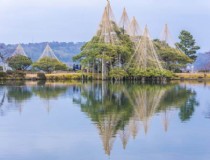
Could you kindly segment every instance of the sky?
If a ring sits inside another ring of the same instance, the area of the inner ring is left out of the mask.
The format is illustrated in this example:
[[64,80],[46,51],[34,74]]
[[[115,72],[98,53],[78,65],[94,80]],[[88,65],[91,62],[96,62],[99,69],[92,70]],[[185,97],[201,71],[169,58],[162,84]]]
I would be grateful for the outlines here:
[[[106,4],[106,0],[0,0],[0,43],[12,44],[21,43],[30,43],[51,41],[68,42],[74,41],[72,42],[88,41],[96,33],[104,8]],[[126,7],[129,16],[131,19],[134,15],[142,28],[147,24],[150,30],[151,38],[160,38],[165,23],[167,23],[174,41],[178,41],[178,35],[182,29],[190,31],[196,40],[198,45],[201,46],[200,52],[210,51],[210,0],[110,0],[115,16],[116,20],[119,21],[123,8]]]

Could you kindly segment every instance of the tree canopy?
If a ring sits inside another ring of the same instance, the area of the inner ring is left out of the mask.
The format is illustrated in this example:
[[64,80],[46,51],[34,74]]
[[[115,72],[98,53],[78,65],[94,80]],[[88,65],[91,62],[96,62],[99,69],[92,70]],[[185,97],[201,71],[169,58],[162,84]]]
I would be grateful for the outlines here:
[[33,68],[44,71],[49,72],[60,70],[67,70],[67,65],[61,62],[56,59],[54,59],[47,57],[45,57],[36,62],[32,65],[33,67]]
[[160,55],[161,59],[164,63],[165,70],[166,69],[175,72],[181,70],[179,69],[183,67],[187,64],[192,62],[193,60],[188,57],[188,56],[178,49],[170,47],[167,43],[158,40],[154,40],[155,45],[158,53]]
[[14,70],[25,70],[32,64],[32,60],[29,58],[25,56],[21,55],[17,55],[10,57],[7,61],[9,66]]

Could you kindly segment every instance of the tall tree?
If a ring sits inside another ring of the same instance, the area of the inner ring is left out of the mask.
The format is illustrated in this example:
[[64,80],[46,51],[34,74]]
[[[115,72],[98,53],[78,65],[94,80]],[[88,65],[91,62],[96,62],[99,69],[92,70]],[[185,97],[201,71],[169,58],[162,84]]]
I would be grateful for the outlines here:
[[196,55],[197,51],[201,48],[200,47],[196,45],[196,42],[194,38],[191,34],[191,33],[185,30],[182,30],[179,36],[180,42],[176,44],[182,51],[194,61],[195,61],[197,57]]

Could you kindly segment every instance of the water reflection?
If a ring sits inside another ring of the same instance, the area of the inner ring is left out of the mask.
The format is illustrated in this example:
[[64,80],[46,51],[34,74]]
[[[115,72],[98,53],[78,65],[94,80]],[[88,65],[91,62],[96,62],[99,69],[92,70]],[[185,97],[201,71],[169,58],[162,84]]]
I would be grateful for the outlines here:
[[107,155],[110,155],[116,138],[120,138],[123,147],[125,150],[131,138],[135,139],[140,134],[141,128],[146,136],[150,130],[150,125],[151,121],[155,116],[160,115],[162,118],[161,122],[163,130],[166,132],[170,129],[169,124],[173,111],[179,111],[179,119],[183,122],[189,121],[193,114],[196,108],[199,104],[196,100],[196,93],[193,89],[189,88],[184,85],[170,84],[172,85],[154,85],[130,84],[123,84],[117,83],[115,84],[102,82],[104,83],[69,84],[42,82],[30,82],[25,85],[21,84],[2,86],[0,88],[0,112],[2,117],[12,110],[22,112],[22,106],[29,100],[33,98],[33,102],[37,97],[47,104],[47,110],[49,113],[52,104],[51,101],[58,100],[63,96],[67,94],[69,99],[73,101],[73,103],[79,105],[81,109],[91,120],[98,130],[104,150]]
[[183,121],[189,120],[193,113],[195,108],[198,104],[195,98],[196,94],[193,90],[189,89],[184,86],[174,85],[149,85],[131,84],[133,85],[125,84],[121,84],[97,83],[99,84],[83,85],[81,88],[81,96],[74,99],[74,103],[80,104],[82,111],[86,113],[96,125],[99,131],[102,141],[105,152],[109,156],[111,153],[113,143],[117,136],[119,136],[125,149],[131,135],[134,139],[137,135],[141,126],[144,128],[145,135],[148,133],[150,120],[154,115],[159,114],[163,114],[163,122],[164,130],[167,131],[169,123],[169,115],[171,110],[176,109],[180,109],[180,120]]
[[25,82],[11,83],[10,82],[6,84],[8,86],[4,86],[0,87],[0,115],[2,116],[6,115],[7,112],[16,110],[20,112],[21,114],[23,104],[27,101],[33,96],[37,96],[41,98],[44,102],[46,105],[47,111],[49,112],[51,107],[50,106],[50,100],[54,100],[58,98],[61,94],[66,93],[68,86],[61,84],[49,83],[45,84],[45,82],[30,82],[25,85]]
[[39,85],[32,87],[32,91],[34,94],[42,99],[43,99],[44,103],[45,106],[48,113],[49,113],[51,109],[50,104],[50,100],[54,100],[58,98],[61,95],[67,91],[67,86],[51,84],[39,83]]
[[12,85],[8,87],[1,87],[0,93],[1,101],[0,105],[1,115],[2,116],[6,115],[6,113],[12,110],[18,110],[21,114],[22,110],[22,106],[24,102],[32,97],[32,93],[29,88],[30,87],[19,85],[12,86]]

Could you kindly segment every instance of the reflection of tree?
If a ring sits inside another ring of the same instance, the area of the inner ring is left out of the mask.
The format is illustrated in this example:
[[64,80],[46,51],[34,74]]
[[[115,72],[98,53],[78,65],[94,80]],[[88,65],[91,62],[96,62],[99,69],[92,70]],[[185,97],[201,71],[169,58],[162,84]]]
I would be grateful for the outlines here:
[[[183,113],[182,108],[191,102],[192,106],[196,105],[195,97],[195,93],[185,87],[177,85],[150,85],[128,84],[111,84],[103,82],[101,84],[99,83],[85,84],[75,91],[77,95],[78,91],[81,91],[81,97],[74,98],[74,103],[80,104],[82,111],[86,113],[96,125],[99,130],[99,133],[102,139],[103,144],[106,154],[110,155],[111,149],[116,136],[119,136],[122,141],[123,147],[125,148],[131,135],[135,138],[139,131],[140,125],[143,125],[145,133],[148,133],[149,122],[152,117],[157,113],[162,113],[164,122],[163,125],[166,132],[168,130],[169,120],[169,115],[171,108],[180,109],[181,113]],[[191,112],[185,112],[190,118]]]
[[102,139],[104,148],[106,154],[110,155],[110,150],[111,152],[113,142],[118,131],[119,130],[124,128],[132,114],[132,108],[127,99],[122,91],[122,85],[114,85],[102,82],[104,83],[100,84],[96,84],[88,85],[83,86],[82,91],[82,93],[83,101],[79,101],[83,112],[87,113],[88,115],[92,120],[96,124]]
[[67,91],[67,87],[65,86],[49,85],[45,85],[43,86],[37,86],[32,88],[33,93],[43,99],[47,100],[54,99],[58,97],[59,97],[59,95],[66,92]]
[[165,111],[172,108],[180,108],[180,113],[179,115],[181,120],[184,121],[189,120],[191,117],[194,111],[194,107],[198,105],[198,104],[195,98],[196,97],[196,93],[190,89],[185,88],[187,87],[180,86],[176,86],[169,90],[168,90],[160,104],[159,110],[161,111]]
[[55,99],[61,95],[61,94],[66,92],[67,90],[67,86],[59,85],[47,84],[49,85],[44,85],[36,86],[32,88],[33,93],[46,101],[47,105],[46,107],[48,114],[50,111],[50,101],[51,99]]
[[11,100],[15,100],[15,101],[20,103],[26,100],[31,98],[32,94],[32,93],[28,88],[27,86],[18,86],[16,87],[8,87],[8,99]]
[[24,102],[32,97],[32,94],[30,90],[27,86],[9,86],[7,87],[2,87],[0,93],[0,97],[3,97],[1,98],[0,99],[0,107],[1,115],[3,116],[8,112],[11,110],[19,110],[20,113],[22,110],[22,105]]
[[11,86],[13,87],[8,87],[8,91],[7,95],[9,103],[14,103],[17,108],[18,108],[21,113],[22,111],[22,103],[27,100],[31,98],[32,97],[32,93],[27,86]]
[[198,106],[199,105],[195,98],[196,93],[194,92],[193,91],[190,95],[189,99],[181,106],[179,115],[181,120],[184,121],[185,121],[189,120],[192,116],[195,110],[195,106]]

